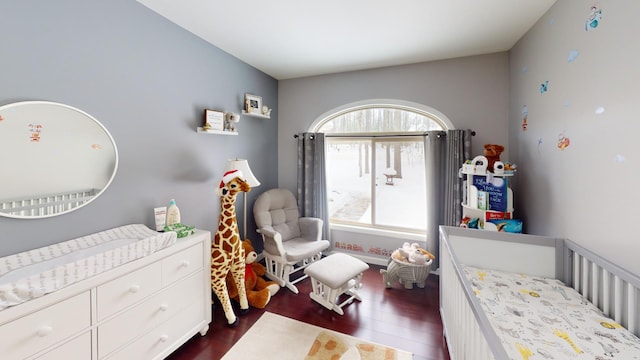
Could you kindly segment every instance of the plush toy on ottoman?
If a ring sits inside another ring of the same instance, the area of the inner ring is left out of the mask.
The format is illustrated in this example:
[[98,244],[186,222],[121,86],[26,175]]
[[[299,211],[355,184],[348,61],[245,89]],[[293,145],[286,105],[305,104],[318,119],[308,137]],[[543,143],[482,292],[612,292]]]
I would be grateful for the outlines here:
[[[280,287],[276,282],[270,281],[266,281],[263,277],[267,269],[261,264],[256,262],[257,254],[248,238],[241,243],[245,253],[245,284],[248,302],[250,306],[262,309],[269,303],[271,297],[277,293]],[[227,284],[229,297],[237,301],[239,298],[237,288],[231,276],[227,276]]]
[[387,288],[391,288],[393,283],[398,281],[403,284],[406,289],[412,289],[415,282],[419,288],[424,288],[433,261],[436,257],[428,251],[422,248],[416,243],[410,244],[405,242],[402,248],[397,249],[393,252],[386,269],[381,269],[380,272],[383,276],[383,283]]

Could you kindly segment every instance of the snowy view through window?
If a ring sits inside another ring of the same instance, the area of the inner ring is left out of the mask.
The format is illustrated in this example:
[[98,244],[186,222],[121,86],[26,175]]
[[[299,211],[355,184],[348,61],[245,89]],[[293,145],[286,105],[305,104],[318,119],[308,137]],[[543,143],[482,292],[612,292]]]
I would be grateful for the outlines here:
[[326,134],[326,152],[327,185],[330,222],[337,223],[359,225],[370,227],[418,231],[424,231],[426,220],[425,165],[423,140],[422,136],[413,136],[429,130],[441,130],[445,127],[429,116],[403,109],[383,108],[367,108],[342,114],[323,124],[319,131]]

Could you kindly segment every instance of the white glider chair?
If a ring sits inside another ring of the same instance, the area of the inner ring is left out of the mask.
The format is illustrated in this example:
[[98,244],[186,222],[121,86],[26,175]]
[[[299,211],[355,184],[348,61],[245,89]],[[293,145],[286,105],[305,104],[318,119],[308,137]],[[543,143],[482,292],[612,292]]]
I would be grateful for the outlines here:
[[300,217],[296,197],[287,189],[270,189],[259,196],[255,202],[253,210],[256,224],[263,239],[266,265],[266,276],[270,279],[298,294],[298,290],[295,284],[309,276],[303,275],[292,281],[290,279],[291,274],[301,270],[321,258],[322,252],[329,247],[329,242],[321,239],[323,223],[321,219],[308,217]]

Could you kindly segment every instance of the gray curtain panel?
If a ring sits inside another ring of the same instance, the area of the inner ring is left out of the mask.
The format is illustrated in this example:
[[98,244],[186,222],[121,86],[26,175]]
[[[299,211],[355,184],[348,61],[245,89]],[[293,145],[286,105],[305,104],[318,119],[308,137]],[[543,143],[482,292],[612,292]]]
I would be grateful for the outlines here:
[[462,179],[458,176],[459,170],[465,160],[470,158],[472,130],[450,130],[448,131],[430,131],[425,133],[424,139],[425,157],[427,214],[426,235],[427,250],[437,256],[433,268],[439,268],[439,225],[458,226],[462,217],[462,211],[461,206],[463,193],[462,184]]
[[465,161],[472,158],[471,153],[472,131],[468,129],[466,130],[447,130],[446,147],[445,181],[443,185],[444,195],[443,225],[454,226],[458,226],[462,218],[463,186],[462,180],[459,174],[459,170]]
[[442,223],[444,195],[442,188],[444,181],[443,175],[445,167],[444,156],[446,152],[446,132],[442,131],[430,131],[425,133],[424,140],[425,163],[426,203],[426,249],[436,255],[436,259],[432,267],[437,270],[439,263],[439,242],[438,227]]
[[297,151],[298,151],[297,192],[298,204],[301,216],[321,218],[323,221],[323,234],[322,239],[330,240],[328,208],[327,197],[325,162],[325,138],[323,133],[301,133],[297,135],[298,142]]

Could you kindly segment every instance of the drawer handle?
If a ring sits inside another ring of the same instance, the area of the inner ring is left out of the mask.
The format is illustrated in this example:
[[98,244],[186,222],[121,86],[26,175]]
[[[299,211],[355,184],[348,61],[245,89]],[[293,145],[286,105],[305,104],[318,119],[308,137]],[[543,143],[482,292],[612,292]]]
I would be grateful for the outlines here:
[[169,336],[166,334],[164,334],[160,336],[159,341],[162,342],[166,342],[168,340]]
[[137,293],[140,289],[140,285],[131,285],[129,289],[129,292],[132,293]]
[[184,260],[183,262],[182,260],[181,267],[188,267],[190,265],[190,261],[186,260]]
[[52,333],[53,332],[53,328],[51,326],[47,325],[40,327],[37,331],[37,335],[40,337],[44,337]]
[[167,304],[161,304],[159,308],[161,311],[165,311],[168,310],[169,305]]

